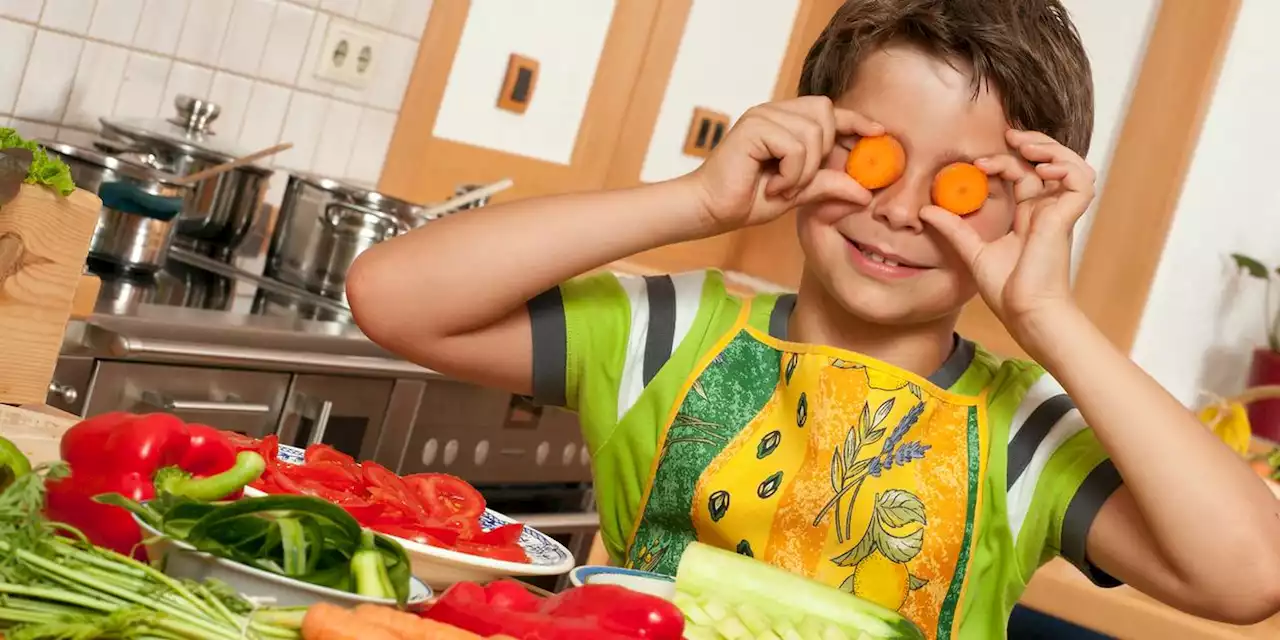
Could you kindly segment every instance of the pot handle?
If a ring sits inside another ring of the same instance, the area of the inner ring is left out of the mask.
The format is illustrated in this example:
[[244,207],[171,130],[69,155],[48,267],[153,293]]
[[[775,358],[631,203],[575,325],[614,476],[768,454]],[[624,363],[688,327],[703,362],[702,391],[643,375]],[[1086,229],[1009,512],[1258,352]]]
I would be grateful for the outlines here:
[[387,213],[353,204],[340,202],[328,203],[321,218],[323,223],[332,228],[338,227],[340,218],[348,213],[355,213],[367,218],[373,218],[382,222],[389,222],[394,226],[395,232],[393,236],[407,232],[409,228],[407,224],[398,218]]

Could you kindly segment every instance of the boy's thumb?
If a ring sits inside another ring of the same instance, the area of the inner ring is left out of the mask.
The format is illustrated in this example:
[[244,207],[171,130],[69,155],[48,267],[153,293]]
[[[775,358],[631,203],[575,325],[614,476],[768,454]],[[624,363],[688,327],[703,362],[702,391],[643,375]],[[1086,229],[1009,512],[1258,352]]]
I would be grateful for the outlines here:
[[801,191],[797,198],[797,204],[807,204],[824,201],[837,200],[850,202],[861,205],[870,204],[872,194],[844,172],[827,169],[818,171],[808,186]]
[[966,264],[972,265],[984,246],[984,242],[979,234],[959,216],[934,205],[925,205],[920,212],[920,218],[935,229],[947,241]]

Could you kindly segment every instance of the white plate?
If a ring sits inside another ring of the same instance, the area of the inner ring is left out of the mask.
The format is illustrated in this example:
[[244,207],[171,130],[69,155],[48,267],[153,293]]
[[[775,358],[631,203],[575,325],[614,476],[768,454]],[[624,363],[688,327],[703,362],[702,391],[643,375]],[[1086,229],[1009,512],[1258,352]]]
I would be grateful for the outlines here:
[[[395,606],[395,600],[369,597],[308,583],[198,551],[188,543],[165,536],[148,525],[134,514],[134,519],[145,534],[147,551],[151,560],[159,564],[166,575],[175,578],[201,581],[211,578],[223,582],[245,597],[282,607],[307,606],[324,602],[349,608],[366,603]],[[433,595],[431,588],[418,578],[411,577],[407,606],[411,609],[423,606]]]
[[[525,526],[518,543],[530,559],[528,563],[507,562],[426,545],[394,536],[386,536],[397,541],[404,547],[412,562],[415,575],[434,587],[441,587],[464,581],[485,582],[505,577],[561,575],[571,570],[575,563],[573,556],[562,544],[531,527]],[[486,531],[517,522],[506,516],[487,509],[480,519],[481,529]],[[299,464],[303,462],[304,449],[281,444],[278,451],[278,458],[286,463]],[[265,495],[248,486],[245,490],[246,495]]]
[[676,590],[674,578],[665,575],[637,570],[616,567],[587,565],[578,567],[572,570],[569,575],[571,586],[578,587],[589,584],[610,584],[669,600],[674,597]]

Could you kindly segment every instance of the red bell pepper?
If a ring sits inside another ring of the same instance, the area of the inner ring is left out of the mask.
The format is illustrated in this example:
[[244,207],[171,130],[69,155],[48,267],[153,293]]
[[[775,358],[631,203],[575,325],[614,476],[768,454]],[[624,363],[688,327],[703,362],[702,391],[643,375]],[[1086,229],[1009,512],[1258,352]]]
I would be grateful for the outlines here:
[[140,530],[128,511],[120,507],[98,503],[92,498],[102,494],[117,493],[135,501],[145,501],[154,497],[157,472],[172,466],[184,472],[160,478],[170,490],[201,499],[222,499],[238,493],[245,483],[261,474],[261,461],[254,455],[238,461],[236,450],[216,429],[202,425],[188,425],[175,416],[166,414],[139,415],[117,412],[93,417],[76,424],[65,433],[60,444],[61,457],[67,462],[71,473],[65,478],[48,482],[46,513],[52,520],[72,525],[84,533],[94,544],[145,560]]
[[675,606],[663,599],[611,585],[589,585],[573,589],[544,600],[531,595],[516,582],[499,581],[483,587],[474,583],[459,583],[450,587],[434,605],[421,615],[484,636],[504,635],[523,640],[681,640],[684,628],[683,616]]

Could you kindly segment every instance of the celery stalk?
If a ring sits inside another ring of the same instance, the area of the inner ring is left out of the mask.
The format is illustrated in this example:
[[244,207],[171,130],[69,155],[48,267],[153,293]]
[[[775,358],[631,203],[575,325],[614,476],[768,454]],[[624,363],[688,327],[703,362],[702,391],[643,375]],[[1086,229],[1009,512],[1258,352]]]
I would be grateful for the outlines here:
[[921,640],[925,637],[915,625],[895,612],[842,591],[738,554],[699,543],[693,543],[683,553],[676,577],[677,595],[674,602],[685,613],[689,637],[734,640],[824,640],[901,639]]

